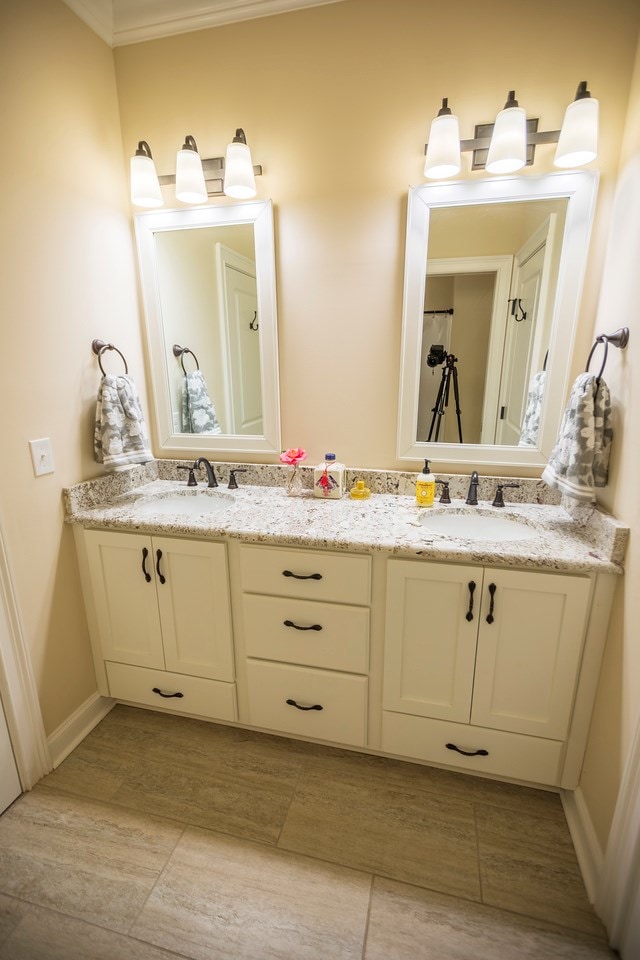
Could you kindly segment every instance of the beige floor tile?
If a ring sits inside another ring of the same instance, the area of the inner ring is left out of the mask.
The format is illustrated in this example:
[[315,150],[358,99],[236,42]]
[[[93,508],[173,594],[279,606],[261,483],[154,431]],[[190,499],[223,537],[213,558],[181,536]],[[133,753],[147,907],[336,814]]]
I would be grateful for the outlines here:
[[501,811],[496,807],[478,805],[476,809],[483,902],[604,938],[604,931],[588,900],[566,822],[557,822],[545,818],[522,815],[509,810]]
[[323,762],[306,769],[300,780],[278,843],[279,847],[416,884],[479,899],[480,893],[474,813],[472,804],[461,800],[432,794],[386,777],[386,763],[378,758],[354,757],[338,770]]
[[108,801],[124,781],[128,769],[133,761],[130,756],[119,750],[115,744],[113,746],[97,743],[89,736],[69,756],[64,762],[41,781],[43,787],[52,787],[79,796],[100,800]]
[[181,833],[181,826],[155,817],[145,816],[97,802],[60,793],[50,788],[37,787],[25,795],[0,819],[0,892],[72,915],[118,931],[125,931],[142,906],[170,855]]
[[8,939],[21,920],[25,913],[29,909],[28,905],[14,898],[0,894],[0,946]]
[[24,905],[27,913],[6,943],[0,946],[0,960],[177,960],[176,953],[170,953],[148,944],[62,914],[36,907]]
[[613,960],[614,955],[604,943],[589,937],[501,910],[394,882],[376,878],[373,887],[370,915],[364,960],[462,960]]
[[282,852],[270,847],[189,827],[178,844],[165,871],[131,930],[132,935],[171,950],[178,950],[194,960],[315,960],[322,957],[338,960],[361,960],[371,878],[355,871]]

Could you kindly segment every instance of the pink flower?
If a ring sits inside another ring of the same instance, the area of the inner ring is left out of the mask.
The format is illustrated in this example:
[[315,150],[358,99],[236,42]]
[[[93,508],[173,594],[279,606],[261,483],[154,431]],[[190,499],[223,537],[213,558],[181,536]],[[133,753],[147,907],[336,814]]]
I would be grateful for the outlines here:
[[307,453],[303,448],[289,448],[281,453],[279,457],[280,461],[283,463],[296,466],[300,462],[306,459]]

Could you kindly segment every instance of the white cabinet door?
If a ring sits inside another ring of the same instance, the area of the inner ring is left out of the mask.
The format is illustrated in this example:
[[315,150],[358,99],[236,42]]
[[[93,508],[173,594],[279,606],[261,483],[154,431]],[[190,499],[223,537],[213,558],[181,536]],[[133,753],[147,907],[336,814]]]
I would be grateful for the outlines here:
[[[589,579],[566,575],[485,569],[471,721],[476,725],[560,740],[566,737],[578,674],[590,594]],[[493,586],[493,609],[491,613],[491,590]]]
[[469,723],[477,635],[478,613],[482,588],[483,570],[478,567],[390,560],[388,567],[384,694],[384,709],[446,720]]
[[10,805],[21,793],[21,788],[11,743],[1,702],[0,703],[0,813]]
[[154,558],[151,538],[137,534],[96,530],[85,531],[86,548],[100,639],[104,659],[161,669],[165,668],[154,572]]
[[154,561],[157,569],[156,586],[162,630],[166,668],[172,672],[213,679],[232,681],[234,676],[226,551],[224,544],[157,537],[153,538]]

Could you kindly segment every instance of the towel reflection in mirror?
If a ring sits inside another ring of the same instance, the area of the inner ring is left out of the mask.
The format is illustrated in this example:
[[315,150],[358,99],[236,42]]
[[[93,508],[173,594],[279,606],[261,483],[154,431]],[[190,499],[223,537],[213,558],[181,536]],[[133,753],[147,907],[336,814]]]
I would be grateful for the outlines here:
[[184,374],[181,410],[181,428],[183,433],[204,434],[221,434],[222,430],[209,395],[206,383],[202,372],[198,369]]

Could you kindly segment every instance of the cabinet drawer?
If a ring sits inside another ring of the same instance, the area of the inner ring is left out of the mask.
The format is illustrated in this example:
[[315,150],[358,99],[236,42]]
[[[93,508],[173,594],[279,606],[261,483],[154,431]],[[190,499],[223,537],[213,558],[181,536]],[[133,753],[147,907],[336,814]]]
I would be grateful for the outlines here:
[[357,673],[368,673],[369,608],[315,602],[297,599],[245,594],[243,598],[243,615],[247,656]]
[[[235,684],[116,663],[106,662],[110,696],[115,698],[214,719],[233,721],[237,720]],[[154,688],[165,694],[181,692],[183,697],[168,698],[154,692]]]
[[[364,747],[366,735],[367,678],[257,660],[246,660],[249,709],[248,724],[271,730],[286,732],[305,737]],[[301,710],[286,701],[291,699],[301,706],[322,706],[321,710]]]
[[[548,785],[558,785],[563,744],[556,741],[483,728],[385,711],[383,715],[381,748],[384,752],[496,775]],[[488,750],[488,756],[467,756],[447,748],[446,743],[456,744],[460,749],[470,752],[480,749]]]
[[240,545],[242,591],[248,592],[356,604],[368,604],[370,597],[370,557],[333,554],[320,551],[295,550],[247,545]]

